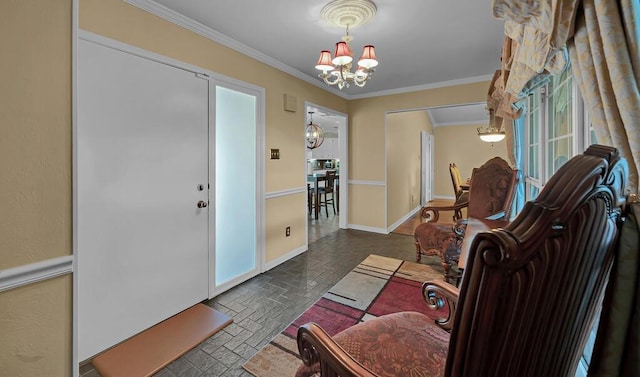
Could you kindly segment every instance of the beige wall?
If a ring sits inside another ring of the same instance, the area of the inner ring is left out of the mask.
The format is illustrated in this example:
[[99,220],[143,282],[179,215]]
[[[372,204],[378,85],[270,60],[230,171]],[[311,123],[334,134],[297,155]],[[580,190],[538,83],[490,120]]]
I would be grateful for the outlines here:
[[386,144],[387,166],[386,180],[387,184],[387,226],[391,226],[420,205],[421,177],[421,130],[431,132],[431,122],[425,110],[391,113],[386,115]]
[[[72,134],[71,111],[71,70],[72,0],[33,0],[29,1],[0,1],[0,44],[2,51],[0,62],[0,167],[0,270],[72,254],[71,138]],[[69,376],[71,372],[71,344],[72,294],[71,275],[57,278],[0,293],[0,374],[4,376]]]
[[72,355],[71,351],[72,325],[72,281],[71,274],[3,292],[0,296],[0,375],[5,376],[36,377],[71,377]]
[[453,162],[458,166],[463,182],[471,176],[473,168],[478,167],[493,157],[498,156],[510,163],[504,140],[493,144],[481,141],[477,134],[477,127],[486,125],[463,125],[459,126],[442,126],[434,128],[434,198],[448,198],[455,199],[449,171],[449,164]]
[[387,223],[385,213],[385,178],[385,116],[388,112],[419,109],[460,104],[477,103],[486,100],[486,94],[489,82],[480,82],[476,83],[425,90],[415,92],[361,99],[349,101],[350,133],[349,157],[350,167],[350,179],[354,180],[354,184],[350,186],[349,195],[350,200],[357,198],[357,202],[349,204],[349,224],[357,224],[364,229],[368,228],[381,231],[391,224]]

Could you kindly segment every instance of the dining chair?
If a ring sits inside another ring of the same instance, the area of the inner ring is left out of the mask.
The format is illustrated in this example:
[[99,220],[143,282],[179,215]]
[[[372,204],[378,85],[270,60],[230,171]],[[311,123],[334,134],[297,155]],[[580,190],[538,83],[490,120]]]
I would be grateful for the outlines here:
[[328,218],[329,215],[328,206],[331,205],[333,210],[334,215],[336,214],[335,199],[335,192],[336,170],[326,170],[325,176],[324,185],[317,188],[319,191],[319,195],[320,199],[318,204],[320,208],[325,207],[325,212]]

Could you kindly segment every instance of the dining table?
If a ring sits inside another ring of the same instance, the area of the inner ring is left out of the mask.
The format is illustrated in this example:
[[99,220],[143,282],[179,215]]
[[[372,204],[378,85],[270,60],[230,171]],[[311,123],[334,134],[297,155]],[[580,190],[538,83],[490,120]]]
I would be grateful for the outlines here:
[[[317,221],[319,212],[320,204],[319,206],[320,194],[318,188],[320,183],[326,181],[326,171],[319,172],[315,172],[312,174],[307,174],[307,183],[312,183],[314,190],[314,201],[313,205],[314,211],[314,217]],[[340,172],[336,171],[336,175],[334,181],[334,185],[338,187],[339,179],[339,173]],[[336,201],[339,208],[339,190],[335,190],[336,196]]]

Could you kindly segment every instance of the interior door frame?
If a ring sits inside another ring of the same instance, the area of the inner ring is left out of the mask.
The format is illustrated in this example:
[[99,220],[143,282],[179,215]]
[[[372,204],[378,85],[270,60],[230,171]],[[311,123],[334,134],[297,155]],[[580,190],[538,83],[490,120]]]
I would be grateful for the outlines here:
[[432,199],[433,193],[433,168],[434,150],[433,152],[434,139],[433,135],[424,130],[421,133],[421,202],[421,206],[425,206]]
[[[348,129],[349,119],[348,114],[346,114],[305,100],[305,118],[300,128],[301,140],[304,146],[304,126],[307,120],[306,115],[309,107],[317,108],[327,114],[340,117],[345,120],[338,125],[339,136],[338,143],[339,147],[340,173],[340,183],[339,196],[340,200],[339,223],[339,228],[344,229],[348,229],[348,179],[349,175],[348,146]],[[306,161],[306,148],[303,148],[303,152],[302,161]],[[306,183],[306,164],[304,164],[304,175]],[[309,217],[307,217],[307,229],[308,227]],[[307,192],[305,187],[304,192]],[[308,241],[308,233],[307,238]]]

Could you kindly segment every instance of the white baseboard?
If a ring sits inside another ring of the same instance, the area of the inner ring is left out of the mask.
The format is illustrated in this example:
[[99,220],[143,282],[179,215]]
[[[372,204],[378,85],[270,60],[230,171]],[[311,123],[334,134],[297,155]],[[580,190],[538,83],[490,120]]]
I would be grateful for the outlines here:
[[304,245],[291,251],[284,255],[269,262],[265,264],[263,272],[267,271],[281,264],[298,255],[299,255],[308,250],[308,244]]
[[348,228],[351,229],[365,231],[376,233],[385,234],[390,233],[386,230],[388,229],[381,228],[377,228],[365,226],[354,224],[348,224]]
[[420,211],[422,207],[418,206],[419,207],[416,207],[407,214],[400,219],[394,223],[388,228],[387,233],[389,233],[396,229],[399,226],[410,218],[414,216],[416,213]]

